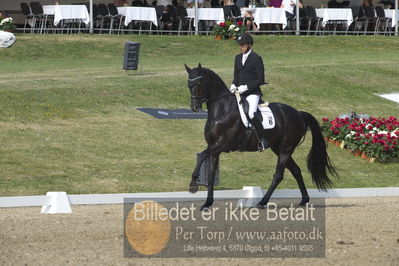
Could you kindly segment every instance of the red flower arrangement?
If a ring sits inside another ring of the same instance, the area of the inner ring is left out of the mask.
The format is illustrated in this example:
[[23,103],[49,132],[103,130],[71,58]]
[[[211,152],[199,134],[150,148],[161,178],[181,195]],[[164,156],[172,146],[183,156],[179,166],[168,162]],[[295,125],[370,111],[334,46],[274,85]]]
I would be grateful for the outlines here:
[[215,25],[212,31],[212,34],[216,36],[220,36],[224,39],[228,39],[232,37],[236,37],[240,35],[244,32],[245,32],[245,28],[243,25],[242,21],[238,21],[235,25],[232,21],[228,20],[224,22],[220,22],[220,23]]
[[371,158],[375,158],[380,161],[386,161],[393,158],[399,158],[399,122],[397,118],[391,115],[389,118],[379,118],[371,117],[367,119],[360,118],[350,119],[349,117],[343,118],[336,118],[330,121],[327,117],[322,119],[322,130],[324,136],[333,140],[343,142],[342,146],[353,151],[359,151]]

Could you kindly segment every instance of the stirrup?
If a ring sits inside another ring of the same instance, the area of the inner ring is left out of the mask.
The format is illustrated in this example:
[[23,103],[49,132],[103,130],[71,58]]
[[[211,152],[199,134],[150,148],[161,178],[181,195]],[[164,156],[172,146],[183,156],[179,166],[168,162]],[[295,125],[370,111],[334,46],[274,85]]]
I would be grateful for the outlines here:
[[269,143],[265,140],[263,139],[259,141],[259,143],[258,148],[259,152],[263,151],[269,148],[270,148]]

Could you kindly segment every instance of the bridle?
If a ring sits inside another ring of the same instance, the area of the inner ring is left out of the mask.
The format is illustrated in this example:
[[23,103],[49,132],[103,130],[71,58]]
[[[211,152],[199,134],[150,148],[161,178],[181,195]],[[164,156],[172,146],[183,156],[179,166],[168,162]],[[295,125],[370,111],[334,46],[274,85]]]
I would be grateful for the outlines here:
[[[206,95],[200,96],[192,95],[191,98],[195,100],[200,100],[201,103],[203,103],[207,101],[207,97]],[[203,76],[201,76],[203,75],[199,76],[195,78],[191,79],[189,77],[188,81],[191,82],[198,80],[200,80],[201,85],[203,82]],[[198,83],[196,83],[195,85],[196,87]],[[204,91],[204,87],[202,87],[203,89]]]

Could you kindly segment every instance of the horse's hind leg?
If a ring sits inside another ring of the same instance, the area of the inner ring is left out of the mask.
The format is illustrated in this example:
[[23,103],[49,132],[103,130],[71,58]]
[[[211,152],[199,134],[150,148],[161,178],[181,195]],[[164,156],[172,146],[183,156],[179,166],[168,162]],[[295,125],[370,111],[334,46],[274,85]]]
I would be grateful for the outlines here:
[[198,190],[199,186],[196,182],[199,176],[200,172],[200,168],[205,159],[208,157],[208,150],[206,149],[200,153],[198,157],[196,166],[192,174],[192,178],[189,187],[189,192],[194,193],[196,193]]
[[273,179],[271,184],[267,192],[260,202],[257,205],[258,208],[265,208],[272,194],[276,188],[283,179],[284,175],[284,171],[287,163],[292,153],[283,152],[279,154],[278,159],[276,170],[275,174],[273,175]]
[[299,205],[302,206],[309,202],[309,196],[306,189],[301,171],[300,167],[299,167],[293,159],[294,158],[290,157],[287,163],[287,166],[286,166],[292,174],[296,180],[300,189],[302,197],[302,199]]

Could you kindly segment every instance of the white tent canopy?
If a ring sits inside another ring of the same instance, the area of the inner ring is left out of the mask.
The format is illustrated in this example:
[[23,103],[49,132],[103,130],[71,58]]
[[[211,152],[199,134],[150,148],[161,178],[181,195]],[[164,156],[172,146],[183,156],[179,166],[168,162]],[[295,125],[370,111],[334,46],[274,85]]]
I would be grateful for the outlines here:
[[[20,11],[20,3],[23,2],[29,2],[27,3],[34,1],[16,0],[11,1],[7,0],[0,0],[0,11],[3,10],[10,11],[11,15],[14,19],[14,20],[19,21],[14,16],[14,11]],[[86,2],[90,1],[91,5],[94,1],[96,4],[101,3],[105,3],[105,4],[113,2],[113,0],[42,0],[38,0],[42,5],[55,4],[56,1],[60,4],[70,4],[78,2]],[[305,0],[305,5],[312,5],[316,7],[320,6],[322,4],[326,7],[328,0]],[[399,0],[395,0],[395,10],[394,15],[395,13],[394,19],[398,20],[397,16],[398,12],[398,2]],[[360,0],[351,0],[350,2],[353,4],[360,4],[363,2]],[[395,23],[395,35],[398,35],[398,23]],[[198,22],[195,18],[196,32],[198,28]],[[374,4],[378,4],[379,0],[373,0]],[[199,7],[198,6],[197,0],[195,2],[195,8]],[[88,11],[92,14],[92,8]],[[197,12],[195,12],[196,16],[197,18]],[[297,23],[300,22],[298,18]],[[91,14],[91,22],[92,20],[92,16]],[[299,34],[299,30],[297,33]],[[179,0],[182,1],[184,0]],[[269,1],[271,0],[266,0]]]

